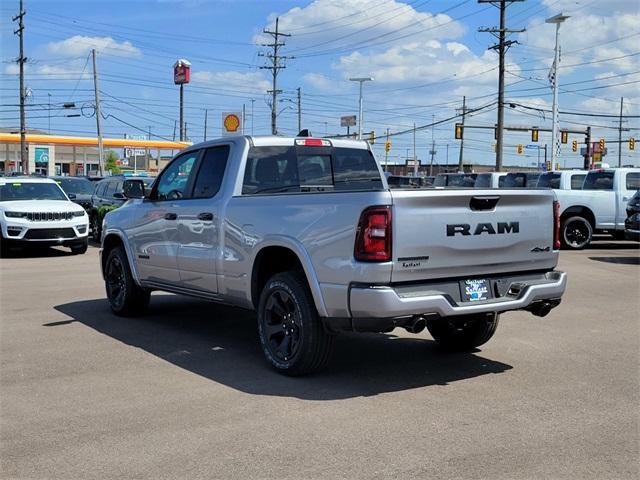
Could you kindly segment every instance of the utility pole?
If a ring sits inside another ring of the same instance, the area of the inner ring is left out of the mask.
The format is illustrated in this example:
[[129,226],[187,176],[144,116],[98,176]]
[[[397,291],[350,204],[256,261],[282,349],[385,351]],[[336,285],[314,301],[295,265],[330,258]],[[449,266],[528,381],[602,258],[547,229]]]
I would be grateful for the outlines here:
[[504,106],[504,86],[505,64],[505,55],[508,48],[512,45],[519,43],[514,40],[506,41],[506,34],[524,32],[524,29],[516,30],[510,30],[505,27],[507,2],[510,4],[515,2],[525,0],[478,0],[478,3],[490,3],[500,9],[500,24],[499,28],[480,28],[478,32],[484,32],[493,34],[500,42],[488,48],[499,52],[499,75],[498,98],[498,113],[497,128],[496,151],[496,172],[502,171],[503,161]]
[[177,121],[175,120],[174,119],[174,124],[173,135],[172,139],[175,143],[176,135]]
[[19,65],[20,113],[20,147],[21,169],[22,173],[29,174],[29,168],[28,155],[26,141],[25,99],[26,99],[24,83],[24,65],[28,59],[24,55],[24,23],[23,19],[26,13],[23,7],[23,0],[19,3],[20,13],[11,19],[18,22],[18,28],[14,32],[19,38],[19,57],[17,61]]
[[432,144],[431,149],[429,152],[431,156],[429,174],[429,176],[433,176],[433,167],[434,157],[436,153],[435,147],[434,134],[435,119],[435,115],[433,115],[432,118]]
[[416,125],[414,121],[413,128],[413,152],[414,172],[414,176],[417,177],[418,175],[418,168],[416,152]]
[[461,111],[461,123],[463,127],[462,132],[462,136],[460,140],[459,160],[458,163],[458,171],[461,172],[463,171],[463,150],[464,134],[464,130],[465,118],[467,110],[466,103],[466,96],[463,96],[463,105]]
[[297,110],[298,116],[298,131],[299,133],[302,129],[302,125],[301,108],[301,89],[299,86],[297,89],[297,106],[298,112]]
[[277,76],[280,70],[287,67],[281,61],[294,58],[286,56],[279,55],[279,48],[285,45],[285,43],[279,41],[280,37],[290,37],[290,34],[286,34],[279,32],[279,18],[276,18],[275,31],[263,30],[263,33],[273,36],[273,43],[265,44],[261,45],[265,47],[269,47],[273,49],[273,53],[267,54],[259,53],[259,56],[263,56],[269,58],[272,64],[259,67],[262,69],[267,69],[271,70],[272,78],[272,89],[267,91],[267,93],[271,93],[272,97],[271,103],[271,124],[272,136],[277,134],[276,118],[277,116],[277,95],[282,91],[277,89]]
[[48,93],[48,133],[50,136],[51,132],[51,95],[52,94]]
[[206,141],[207,139],[207,125],[208,113],[208,109],[205,109],[204,128],[204,137],[203,141]]
[[621,168],[622,164],[622,157],[621,153],[622,143],[622,131],[623,101],[623,97],[621,97],[620,106],[619,126],[618,149],[618,168]]
[[584,170],[588,170],[590,169],[591,161],[590,162],[591,154],[591,128],[589,125],[587,128],[585,140],[586,147],[585,150],[584,160],[583,164]]
[[253,99],[250,99],[251,103],[251,134],[253,137],[254,133],[254,107],[255,99],[251,98]]
[[246,111],[245,105],[243,102],[242,107],[242,113],[241,132],[243,136],[245,133],[245,129]]
[[99,153],[99,160],[98,165],[99,175],[103,175],[103,159],[104,157],[103,142],[101,124],[101,117],[100,102],[97,71],[96,64],[96,50],[92,48],[93,74],[94,84],[95,106],[95,111],[97,126],[98,145]]

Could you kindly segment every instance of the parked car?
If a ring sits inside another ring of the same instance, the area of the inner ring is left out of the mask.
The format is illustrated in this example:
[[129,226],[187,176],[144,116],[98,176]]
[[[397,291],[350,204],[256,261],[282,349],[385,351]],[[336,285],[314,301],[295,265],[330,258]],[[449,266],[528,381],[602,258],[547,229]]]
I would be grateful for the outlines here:
[[624,237],[627,204],[633,195],[640,187],[640,168],[617,168],[592,170],[587,173],[581,190],[567,190],[559,189],[555,191],[561,206],[561,240],[565,248],[576,249],[586,248],[592,240],[594,233],[608,233],[619,239]]
[[640,241],[640,190],[638,190],[629,201],[626,209],[627,217],[625,221],[625,238],[629,240]]
[[90,181],[85,177],[59,176],[49,178],[51,178],[58,183],[72,201],[80,205],[88,212],[90,212],[92,205],[92,198],[95,188],[95,183]]
[[101,236],[101,230],[102,220],[106,212],[119,207],[124,204],[127,200],[123,192],[123,186],[125,179],[139,179],[143,182],[145,189],[149,189],[154,180],[154,177],[144,176],[142,177],[118,175],[106,177],[96,184],[91,200],[91,210],[90,215],[91,235],[93,240],[99,241]]
[[0,254],[12,246],[50,246],[59,245],[69,247],[74,254],[83,254],[87,251],[88,221],[87,213],[79,206],[71,201],[56,182],[47,178],[25,177],[1,177],[0,185]]
[[442,347],[466,351],[488,342],[496,330],[500,313],[523,309],[542,317],[559,304],[566,286],[566,274],[555,270],[559,252],[558,225],[553,190],[500,191],[473,189],[388,189],[367,141],[335,139],[235,136],[202,143],[184,149],[166,166],[146,196],[141,180],[126,180],[123,191],[130,201],[105,216],[100,260],[109,303],[115,315],[134,315],[147,307],[152,289],[191,295],[257,311],[259,339],[267,361],[278,371],[295,376],[316,370],[327,364],[336,334],[341,331],[389,331],[400,326],[415,334],[426,328]]
[[588,172],[581,170],[566,170],[562,171],[546,172],[541,174],[536,185],[539,188],[547,188],[567,190],[581,190],[583,184]]
[[499,188],[533,188],[537,187],[538,180],[541,174],[540,172],[510,172],[499,179]]

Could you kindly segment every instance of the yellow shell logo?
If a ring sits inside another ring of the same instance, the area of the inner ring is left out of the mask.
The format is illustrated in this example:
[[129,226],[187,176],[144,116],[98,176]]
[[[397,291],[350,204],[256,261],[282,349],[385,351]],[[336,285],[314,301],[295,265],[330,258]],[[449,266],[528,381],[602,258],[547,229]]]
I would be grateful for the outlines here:
[[225,117],[223,124],[224,122],[224,124],[225,129],[229,132],[236,132],[238,129],[240,125],[240,120],[238,116],[234,114],[230,114]]

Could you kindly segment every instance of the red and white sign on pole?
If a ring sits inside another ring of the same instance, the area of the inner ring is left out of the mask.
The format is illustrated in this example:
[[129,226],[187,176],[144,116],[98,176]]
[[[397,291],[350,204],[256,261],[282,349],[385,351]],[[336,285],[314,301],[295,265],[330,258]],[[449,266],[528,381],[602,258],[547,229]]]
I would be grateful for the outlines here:
[[176,85],[189,83],[190,79],[190,70],[191,64],[188,60],[182,59],[178,59],[174,65],[174,82]]

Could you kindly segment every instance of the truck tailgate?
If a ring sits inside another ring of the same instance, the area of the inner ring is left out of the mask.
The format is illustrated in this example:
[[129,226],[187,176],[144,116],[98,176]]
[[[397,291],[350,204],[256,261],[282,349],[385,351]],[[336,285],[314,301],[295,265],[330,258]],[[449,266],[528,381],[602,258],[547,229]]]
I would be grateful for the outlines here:
[[393,259],[392,282],[408,282],[447,277],[475,277],[489,274],[554,268],[557,262],[558,252],[553,250],[553,192],[546,190],[392,190],[393,206]]

